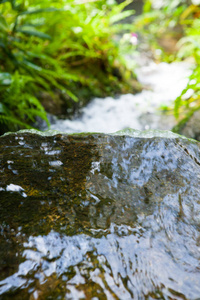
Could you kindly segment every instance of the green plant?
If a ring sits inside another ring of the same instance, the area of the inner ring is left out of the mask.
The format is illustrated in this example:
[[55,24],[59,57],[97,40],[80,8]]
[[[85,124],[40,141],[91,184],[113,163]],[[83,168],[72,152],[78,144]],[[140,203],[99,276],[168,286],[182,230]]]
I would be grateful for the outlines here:
[[178,43],[179,50],[177,54],[178,59],[192,58],[194,65],[192,73],[189,77],[188,83],[186,87],[182,92],[180,96],[175,100],[174,111],[176,118],[180,119],[182,123],[186,122],[193,114],[196,111],[200,109],[200,39],[199,30],[200,22],[199,18],[200,12],[200,7],[196,5],[190,5],[184,13],[184,18],[182,18],[182,24],[184,27],[184,35]]
[[36,115],[40,117],[46,121],[48,125],[49,123],[44,108],[36,97],[34,97],[29,88],[30,85],[33,80],[30,76],[20,75],[16,71],[11,77],[9,73],[0,73],[0,91],[1,95],[0,110],[0,123],[2,124],[11,131],[15,131],[22,127],[25,128],[31,128],[30,123],[34,123]]
[[[0,4],[0,72],[3,79],[8,75],[12,80],[26,82],[21,88],[26,97],[25,101],[21,93],[12,86],[12,92],[17,94],[19,104],[15,105],[10,101],[15,101],[16,97],[8,97],[6,102],[4,97],[1,103],[1,122],[10,116],[11,110],[5,107],[19,107],[12,117],[13,122],[18,120],[17,127],[24,126],[25,122],[29,126],[33,119],[33,108],[41,116],[47,120],[43,109],[39,102],[43,103],[41,91],[47,91],[53,98],[57,90],[66,95],[64,101],[78,101],[83,90],[87,90],[86,96],[91,95],[102,95],[131,89],[131,85],[127,84],[128,79],[132,76],[133,72],[129,70],[122,54],[128,47],[119,41],[118,34],[127,30],[131,30],[132,26],[118,23],[122,19],[134,13],[131,11],[123,11],[123,9],[131,0],[126,1],[118,6],[115,2],[109,3],[105,0],[92,1],[88,0],[61,0],[57,1],[51,0],[37,1],[29,0],[2,0]],[[9,86],[1,85],[1,89],[4,95],[8,92]],[[25,107],[20,105],[19,101],[26,102],[26,113],[19,111]],[[34,97],[35,105],[29,98]],[[31,108],[30,117],[28,107]]]
[[[192,59],[194,66],[192,73],[189,77],[187,86],[181,93],[174,102],[174,115],[182,124],[188,120],[196,110],[200,110],[200,37],[199,33],[200,21],[199,17],[200,15],[200,6],[196,4],[196,1],[185,0],[169,1],[162,2],[160,7],[153,6],[154,0],[146,0],[144,8],[144,14],[138,17],[136,23],[142,34],[148,37],[145,41],[149,44],[154,54],[158,48],[159,50],[159,59],[164,59],[169,62],[176,60]],[[167,35],[174,37],[176,35],[175,43],[176,47],[173,47],[172,52],[168,52],[165,47],[162,47],[162,39],[166,39]],[[170,107],[165,109],[170,110]]]
[[184,33],[184,29],[182,23],[183,16],[188,6],[187,0],[163,1],[146,0],[144,4],[143,13],[142,15],[137,17],[135,25],[136,25],[142,39],[143,43],[148,45],[155,59],[159,61],[164,61],[171,62],[175,59],[177,51],[176,44],[178,40],[182,37]]
[[[54,59],[47,55],[38,52],[37,47],[43,45],[46,40],[51,40],[50,36],[36,29],[30,24],[33,28],[28,30],[26,26],[29,19],[29,15],[35,15],[46,12],[55,11],[55,9],[41,9],[33,11],[26,10],[22,1],[19,5],[16,1],[7,1],[3,0],[0,15],[0,88],[1,93],[0,110],[1,133],[7,130],[16,130],[20,128],[29,128],[34,122],[35,117],[39,116],[45,120],[49,124],[43,107],[35,95],[37,91],[42,89],[51,91],[52,87],[65,88],[59,81],[74,78],[75,76],[68,76],[62,72],[61,68]],[[76,96],[66,89],[65,91],[76,101]],[[49,65],[49,69],[44,67],[45,63]]]

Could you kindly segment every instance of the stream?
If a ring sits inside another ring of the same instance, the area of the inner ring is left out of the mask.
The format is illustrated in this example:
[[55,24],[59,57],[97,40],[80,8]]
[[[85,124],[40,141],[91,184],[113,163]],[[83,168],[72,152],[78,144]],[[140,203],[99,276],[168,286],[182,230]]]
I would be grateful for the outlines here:
[[170,64],[164,63],[157,64],[148,60],[145,64],[141,62],[139,67],[136,71],[138,79],[143,86],[146,87],[142,92],[134,95],[130,94],[122,95],[116,98],[109,97],[103,98],[105,99],[96,98],[84,108],[83,108],[80,116],[72,120],[58,120],[53,124],[51,125],[51,129],[69,133],[78,132],[105,132],[103,133],[114,132],[127,128],[133,128],[139,130],[156,129],[167,130],[171,130],[176,123],[173,113],[167,115],[160,109],[162,105],[167,106],[171,105],[176,98],[181,92],[186,85],[188,81],[187,77],[191,74],[191,64],[184,62],[175,62]]
[[150,62],[138,68],[137,73],[140,82],[146,87],[141,93],[134,95],[122,95],[117,98],[94,99],[87,107],[83,108],[80,116],[73,120],[58,120],[50,127],[63,132],[28,130],[5,134],[0,140],[0,299],[5,300],[80,300],[84,299],[95,300],[151,300],[155,299],[170,300],[200,300],[200,148],[199,143],[168,131],[152,130],[150,129],[171,129],[175,123],[173,115],[166,115],[159,109],[161,105],[170,105],[187,83],[187,77],[191,71],[188,63],[158,64]]

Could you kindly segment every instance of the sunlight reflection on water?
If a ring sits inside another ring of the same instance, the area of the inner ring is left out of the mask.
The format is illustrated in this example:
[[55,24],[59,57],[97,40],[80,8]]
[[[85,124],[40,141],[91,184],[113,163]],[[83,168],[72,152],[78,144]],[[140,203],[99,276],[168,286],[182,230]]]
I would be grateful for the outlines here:
[[[138,300],[155,299],[197,299],[200,294],[200,161],[199,144],[168,132],[151,132],[143,133],[129,129],[114,135],[97,134],[89,135],[63,135],[47,136],[30,133],[18,133],[1,137],[0,149],[6,149],[0,161],[0,168],[4,173],[1,179],[0,191],[1,195],[0,208],[0,295],[6,299],[11,297],[22,300],[31,299],[92,299],[134,299]],[[16,135],[23,138],[24,145],[19,144],[22,139],[15,139]],[[11,171],[16,170],[19,176]]]

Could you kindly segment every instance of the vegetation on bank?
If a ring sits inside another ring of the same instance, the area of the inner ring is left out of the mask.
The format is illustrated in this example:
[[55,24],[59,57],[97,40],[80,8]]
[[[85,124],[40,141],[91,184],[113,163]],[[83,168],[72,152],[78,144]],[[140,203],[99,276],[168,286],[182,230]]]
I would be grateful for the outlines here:
[[137,33],[141,42],[148,45],[155,60],[171,62],[175,60],[193,59],[194,69],[187,86],[179,97],[174,101],[174,115],[184,123],[195,111],[200,109],[200,37],[199,33],[200,21],[200,5],[198,0],[187,0],[165,1],[145,0],[143,14],[134,19],[134,24],[125,24],[122,20],[134,14],[134,10],[123,10],[132,0],[118,4],[113,0],[43,0],[0,0],[0,135],[8,130],[13,131],[23,128],[31,128],[37,117],[44,119],[48,125],[47,112],[59,115],[67,114],[86,103],[92,97],[97,96],[101,97],[118,93],[133,92],[139,88],[135,79],[132,66],[128,64],[124,57],[129,51],[135,49],[133,45],[120,37],[123,33]]
[[[184,124],[192,115],[196,111],[200,109],[200,36],[199,32],[200,24],[200,0],[187,0],[165,1],[146,0],[144,4],[144,10],[142,15],[137,18],[135,26],[136,25],[143,38],[143,42],[149,45],[150,49],[153,54],[155,60],[162,61],[172,62],[176,60],[188,60],[194,64],[194,69],[189,79],[187,87],[183,90],[181,94],[174,102],[174,114],[180,122],[180,124]],[[172,108],[166,108],[170,110]]]
[[[123,19],[133,14],[133,11],[123,11],[124,7],[132,1],[128,0],[117,6],[116,1],[96,0],[46,0],[42,1],[36,0],[1,0],[0,5],[0,113],[1,134],[8,130],[13,131],[23,128],[30,128],[35,121],[36,115],[48,122],[46,112],[52,107],[52,112],[59,114],[66,113],[78,103],[82,104],[92,96],[101,96],[134,90],[136,81],[124,58],[124,53],[130,50],[131,44],[121,42],[118,35],[125,31],[131,31],[132,25],[118,23]],[[57,112],[55,108],[59,103],[61,107]]]

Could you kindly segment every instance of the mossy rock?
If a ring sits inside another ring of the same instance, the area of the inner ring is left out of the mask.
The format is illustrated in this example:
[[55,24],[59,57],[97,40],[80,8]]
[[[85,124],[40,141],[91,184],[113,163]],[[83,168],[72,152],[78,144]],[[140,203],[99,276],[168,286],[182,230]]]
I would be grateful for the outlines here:
[[170,132],[154,131],[141,132],[129,129],[112,134],[86,133],[69,135],[53,131],[42,133],[32,130],[6,134],[0,138],[0,237],[1,241],[0,254],[0,298],[5,299],[91,299],[95,297],[99,299],[162,299],[169,298],[197,299],[200,293],[199,249],[200,241],[200,143]]

